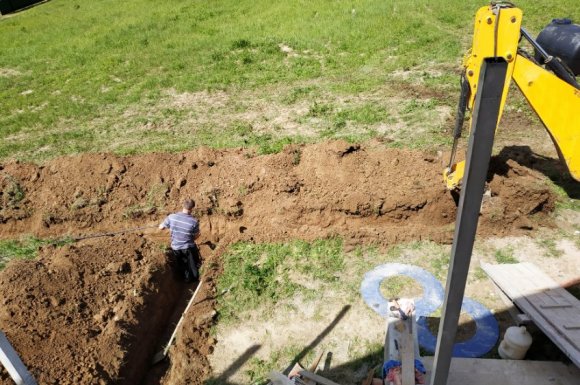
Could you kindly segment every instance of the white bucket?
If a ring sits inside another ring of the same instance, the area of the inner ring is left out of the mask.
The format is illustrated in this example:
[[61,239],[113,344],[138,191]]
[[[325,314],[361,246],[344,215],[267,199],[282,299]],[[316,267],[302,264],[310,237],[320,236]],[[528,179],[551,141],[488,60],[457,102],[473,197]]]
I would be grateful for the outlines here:
[[501,358],[506,359],[520,360],[524,358],[532,342],[532,337],[527,331],[525,326],[516,327],[514,326],[507,329],[503,339],[498,349],[498,352]]

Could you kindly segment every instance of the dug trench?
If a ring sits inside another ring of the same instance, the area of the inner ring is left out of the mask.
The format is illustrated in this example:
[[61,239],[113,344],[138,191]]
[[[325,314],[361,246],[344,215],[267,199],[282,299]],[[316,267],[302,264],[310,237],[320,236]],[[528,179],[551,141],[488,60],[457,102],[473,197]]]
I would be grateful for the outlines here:
[[[449,244],[453,236],[456,204],[440,180],[443,160],[433,154],[408,150],[390,149],[375,141],[358,146],[340,141],[318,144],[286,147],[282,153],[258,156],[251,150],[217,150],[202,148],[180,154],[152,154],[124,157],[107,154],[89,154],[52,160],[42,165],[14,162],[1,164],[0,233],[2,239],[14,239],[26,234],[52,240],[158,224],[166,214],[179,208],[180,201],[189,196],[197,202],[195,213],[201,222],[202,287],[169,354],[169,361],[153,368],[150,361],[167,336],[194,287],[180,283],[174,275],[166,256],[167,235],[152,229],[84,240],[62,246],[43,245],[36,260],[12,261],[0,274],[0,325],[32,374],[43,384],[201,384],[212,374],[208,358],[216,341],[210,334],[210,327],[220,319],[216,309],[216,284],[222,269],[220,257],[233,242],[282,242],[294,239],[342,238],[346,249],[368,243],[384,247],[401,242],[426,239]],[[544,176],[504,157],[492,159],[489,177],[490,194],[483,203],[478,234],[482,236],[528,233],[540,225],[549,227],[555,199]],[[0,385],[11,383],[6,372],[0,371]]]

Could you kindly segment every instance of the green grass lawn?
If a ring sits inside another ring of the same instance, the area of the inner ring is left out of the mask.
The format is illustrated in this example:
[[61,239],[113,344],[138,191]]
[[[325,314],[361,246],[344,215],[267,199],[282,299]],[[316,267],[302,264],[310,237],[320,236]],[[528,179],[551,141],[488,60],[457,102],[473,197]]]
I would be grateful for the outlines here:
[[[119,153],[182,150],[196,145],[227,146],[266,146],[265,152],[274,151],[286,142],[341,137],[355,139],[386,135],[389,131],[379,124],[412,125],[434,113],[436,107],[455,105],[457,71],[463,51],[469,45],[474,13],[483,1],[374,0],[358,1],[222,1],[216,2],[131,0],[127,1],[54,0],[0,19],[0,159],[14,158],[41,161],[55,156],[90,151],[113,151]],[[580,21],[580,12],[575,0],[546,1],[539,4],[530,0],[517,3],[525,11],[525,25],[536,33],[554,17],[570,17]],[[424,89],[440,90],[442,96],[418,103],[419,119],[408,114],[405,106],[422,95],[406,95],[392,85],[417,83]],[[438,122],[416,140],[429,146],[442,140],[424,140],[441,134],[443,126]],[[279,107],[269,117],[253,116],[264,109],[252,101]],[[184,107],[175,101],[175,95],[191,95],[194,101]],[[271,117],[285,114],[286,109],[294,112],[287,121],[280,123]],[[309,132],[288,130],[289,122]],[[243,124],[250,126],[250,132],[238,133]],[[328,105],[325,111],[316,111],[319,105]],[[402,138],[414,134],[403,130]],[[401,141],[400,145],[411,145],[413,141]]]

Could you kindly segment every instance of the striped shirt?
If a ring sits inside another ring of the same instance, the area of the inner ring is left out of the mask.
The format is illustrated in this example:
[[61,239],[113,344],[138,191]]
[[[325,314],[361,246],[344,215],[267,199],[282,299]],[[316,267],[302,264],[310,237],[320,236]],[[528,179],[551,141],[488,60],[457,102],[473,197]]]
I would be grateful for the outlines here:
[[197,219],[188,214],[180,212],[178,213],[170,214],[164,221],[162,224],[163,228],[169,228],[171,236],[171,248],[174,250],[183,250],[195,246],[194,237],[199,231],[199,223]]

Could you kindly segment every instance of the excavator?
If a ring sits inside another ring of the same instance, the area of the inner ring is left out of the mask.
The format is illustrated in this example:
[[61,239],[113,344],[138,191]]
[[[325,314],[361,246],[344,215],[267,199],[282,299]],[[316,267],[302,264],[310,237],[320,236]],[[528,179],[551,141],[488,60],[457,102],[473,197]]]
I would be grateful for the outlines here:
[[[580,86],[575,78],[580,74],[580,25],[573,24],[569,19],[555,19],[534,39],[526,29],[522,27],[522,10],[507,2],[493,2],[488,6],[480,8],[476,14],[472,47],[466,54],[463,60],[463,70],[461,76],[461,90],[453,136],[453,143],[449,163],[443,173],[446,188],[456,192],[461,186],[465,170],[465,161],[455,162],[456,153],[464,122],[466,109],[472,111],[478,91],[480,72],[484,58],[503,58],[507,63],[507,67],[496,128],[499,124],[512,78],[542,122],[554,143],[561,161],[566,167],[573,179],[580,182]],[[533,47],[535,54],[531,55],[518,45],[523,38]]]
[[[534,39],[522,26],[522,11],[511,3],[502,1],[480,8],[476,14],[472,47],[464,57],[460,97],[453,135],[454,139],[449,163],[443,174],[446,185],[453,195],[459,195],[456,223],[438,334],[430,381],[430,385],[447,385],[456,333],[464,295],[493,145],[495,135],[505,104],[512,78],[546,128],[555,145],[561,160],[574,180],[580,181],[580,87],[576,79],[580,72],[580,27],[567,20],[555,20]],[[467,107],[471,111],[469,140],[465,160],[455,163],[455,157]],[[522,39],[526,40],[536,53],[532,56],[519,46]]]

